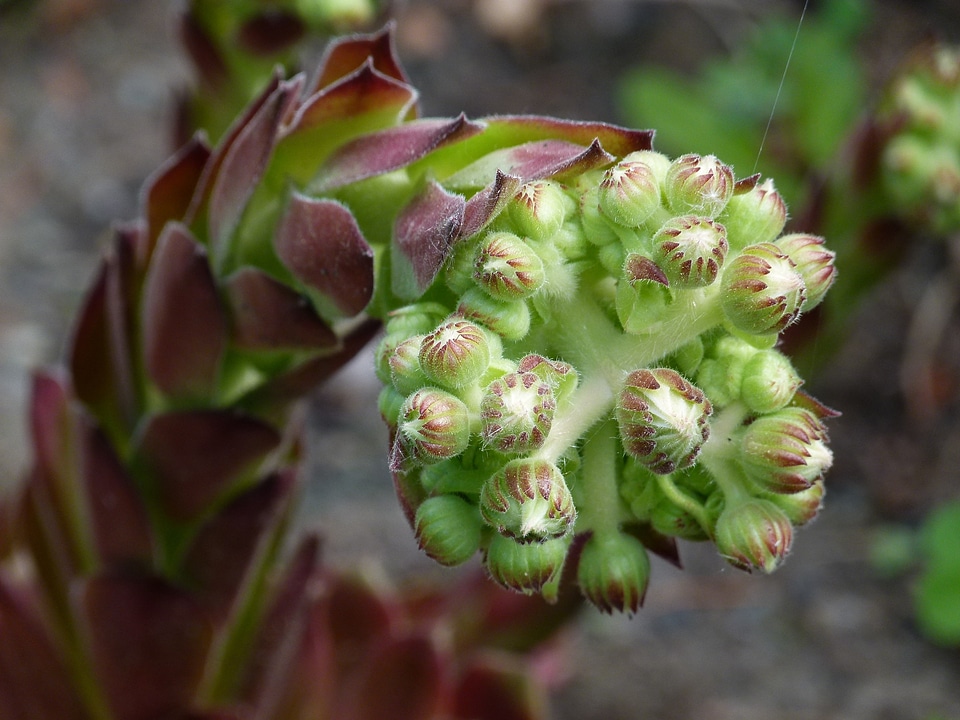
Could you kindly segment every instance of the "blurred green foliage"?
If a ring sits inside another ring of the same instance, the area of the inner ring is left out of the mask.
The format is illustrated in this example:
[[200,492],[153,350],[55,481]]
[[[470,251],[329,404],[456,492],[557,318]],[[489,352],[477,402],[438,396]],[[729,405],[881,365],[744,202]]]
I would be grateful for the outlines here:
[[923,562],[923,570],[916,589],[916,609],[919,626],[926,636],[938,643],[948,645],[960,645],[960,499],[946,504],[937,509],[925,522],[919,535],[919,549]]

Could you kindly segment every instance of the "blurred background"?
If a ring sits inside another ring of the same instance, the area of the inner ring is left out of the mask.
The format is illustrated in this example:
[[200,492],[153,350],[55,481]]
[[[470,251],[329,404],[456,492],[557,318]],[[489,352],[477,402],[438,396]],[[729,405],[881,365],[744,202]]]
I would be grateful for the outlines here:
[[[807,389],[844,415],[830,424],[836,463],[828,478],[828,504],[816,524],[799,532],[790,561],[772,577],[752,577],[725,566],[709,548],[683,545],[684,572],[656,563],[644,610],[632,619],[585,612],[567,638],[565,681],[553,694],[553,716],[559,720],[632,718],[738,720],[960,720],[960,640],[917,617],[929,517],[960,496],[960,311],[942,270],[950,265],[950,244],[915,233],[884,277],[860,295],[841,336],[803,347]],[[760,144],[794,40],[804,3],[784,0],[408,0],[392,4],[400,55],[427,115],[534,113],[658,128],[656,146],[672,154],[692,150],[716,153],[744,176],[756,168],[773,176],[801,224],[817,174],[849,161],[843,145],[881,97],[885,81],[915,47],[933,38],[960,44],[960,5],[950,0],[810,1],[762,154]],[[23,412],[30,368],[57,361],[112,221],[135,217],[142,181],[173,150],[176,100],[189,88],[194,76],[174,31],[175,2],[124,0],[0,0],[0,485],[14,484],[28,462]],[[324,531],[328,559],[341,567],[361,566],[400,584],[452,576],[422,557],[395,503],[385,465],[386,435],[376,411],[377,386],[369,356],[363,354],[318,393],[312,409],[309,484],[301,522]],[[920,365],[928,382],[919,401],[904,369]],[[319,43],[302,60],[308,69],[322,50]],[[910,347],[918,334],[926,339],[921,358]],[[960,614],[960,588],[946,600]],[[960,558],[960,538],[950,552]]]

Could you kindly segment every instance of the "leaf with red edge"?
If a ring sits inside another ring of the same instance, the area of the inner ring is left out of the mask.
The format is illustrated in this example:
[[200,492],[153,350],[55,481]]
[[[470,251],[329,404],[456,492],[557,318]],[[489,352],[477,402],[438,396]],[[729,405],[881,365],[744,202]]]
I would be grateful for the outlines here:
[[314,90],[320,90],[346,77],[368,62],[381,74],[403,83],[408,83],[408,79],[399,62],[393,43],[394,26],[392,22],[376,33],[338,38],[330,43],[320,64],[320,68]]
[[211,150],[202,136],[196,135],[161,165],[147,180],[144,184],[140,200],[141,214],[147,221],[149,242],[145,260],[149,259],[158,238],[168,222],[184,220],[204,169],[211,156]]
[[458,679],[454,696],[452,717],[467,720],[540,720],[546,716],[546,701],[543,690],[534,683],[530,669],[521,661],[505,654],[485,653],[473,659]]
[[304,37],[307,29],[303,21],[296,14],[277,8],[267,8],[243,22],[237,34],[238,45],[250,54],[267,57],[283,52]]
[[462,196],[448,192],[432,180],[398,215],[395,221],[393,235],[394,250],[391,257],[391,281],[393,294],[405,299],[414,299],[424,292],[433,281],[443,264],[454,241],[458,236],[463,223],[466,203]]
[[143,324],[145,365],[151,379],[162,392],[175,399],[209,399],[215,393],[222,359],[227,343],[227,323],[205,250],[196,242],[187,228],[179,223],[170,223],[161,236],[145,281],[143,307]]
[[333,330],[315,311],[307,298],[256,268],[246,267],[233,274],[225,283],[226,294],[230,307],[233,324],[233,342],[236,347],[249,350],[266,350],[299,349],[310,350],[335,348],[339,341]]
[[162,507],[176,520],[189,520],[204,512],[217,499],[260,462],[280,443],[281,437],[274,428],[259,420],[230,410],[204,410],[176,411],[153,416],[147,423],[139,444],[136,462],[153,478]]
[[294,193],[273,237],[275,248],[282,262],[307,288],[333,304],[336,310],[346,316],[356,315],[365,308],[373,295],[374,285],[373,253],[350,210],[338,202],[327,199],[315,199]]
[[157,577],[136,577],[114,574],[97,576],[86,582],[79,596],[79,610],[86,624],[94,671],[106,693],[115,720],[141,720],[145,718],[179,717],[193,708],[195,695],[202,677],[212,637],[212,629],[202,611],[186,591],[174,587]]
[[460,232],[460,238],[470,238],[479,232],[497,216],[512,198],[521,185],[521,180],[515,176],[507,175],[497,171],[494,181],[484,189],[477,193],[467,202],[464,213],[464,219]]
[[365,135],[349,142],[337,150],[319,169],[309,188],[312,192],[325,193],[356,182],[402,168],[424,157],[438,148],[461,141],[482,131],[481,126],[471,123],[462,114],[456,118],[419,120]]
[[254,568],[262,566],[273,555],[269,551],[273,537],[287,515],[294,476],[292,471],[271,475],[233,499],[201,528],[186,555],[183,564],[184,574],[190,581],[197,597],[218,622],[225,619],[244,580]]
[[67,670],[39,619],[23,599],[19,597],[0,573],[0,689],[0,716],[5,720],[84,720],[88,717],[68,675]]
[[83,479],[88,514],[94,539],[101,561],[107,564],[125,564],[131,561],[147,565],[152,557],[152,540],[149,520],[140,496],[129,475],[102,431],[97,427],[87,424],[82,429],[83,451]]
[[345,720],[432,720],[440,708],[444,664],[431,640],[427,636],[412,635],[383,643],[362,667],[358,668],[359,676],[354,684],[345,689],[342,707],[336,716]]

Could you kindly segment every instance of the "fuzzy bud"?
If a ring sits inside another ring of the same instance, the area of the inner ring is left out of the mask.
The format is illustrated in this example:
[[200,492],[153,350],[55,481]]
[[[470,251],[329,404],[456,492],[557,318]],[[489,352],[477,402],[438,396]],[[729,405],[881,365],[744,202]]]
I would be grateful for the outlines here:
[[735,183],[733,173],[730,167],[722,163],[713,155],[702,156],[694,154],[687,154],[675,159],[668,170],[664,182],[664,192],[671,208],[677,214],[694,214],[712,218],[717,216],[725,207],[733,194]]
[[674,370],[666,368],[636,370],[629,375],[617,403],[616,414],[624,446],[627,452],[655,473],[667,474],[691,465],[695,460],[708,437],[710,428],[708,419],[712,412],[711,404],[704,394]]
[[519,542],[540,542],[552,538],[561,537],[571,532],[576,516],[576,511],[572,497],[561,472],[554,464],[544,460],[521,458],[509,462],[485,483],[480,493],[480,508],[483,518],[502,535],[515,539]]
[[723,274],[721,301],[726,316],[735,327],[746,333],[761,335],[780,332],[798,318],[807,294],[804,283],[792,260],[775,245],[769,242],[748,247],[728,264]]
[[482,434],[484,443],[504,453],[526,454],[541,447],[549,433],[556,405],[551,385],[532,372],[509,373],[490,383],[481,402]]
[[783,229],[787,218],[787,208],[782,196],[775,188],[772,180],[768,179],[762,183],[756,185],[746,192],[734,193],[719,219],[727,229],[727,238],[732,249],[736,251],[750,245],[774,241]]
[[800,407],[790,406],[768,415],[761,416],[745,427],[742,432],[740,448],[740,458],[747,475],[765,490],[778,493],[793,493],[805,490],[815,483],[832,466],[832,454],[826,444],[826,430],[821,421],[810,411]]
[[729,563],[748,572],[755,568],[767,573],[773,572],[790,551],[793,537],[793,528],[786,514],[771,501],[757,498],[751,498],[743,502],[725,508],[718,519],[715,530],[715,542],[719,552]]
[[456,313],[460,317],[476,322],[491,330],[505,340],[512,341],[519,340],[526,336],[529,331],[531,320],[530,310],[525,300],[498,300],[488,295],[478,288],[471,288],[461,296]]
[[494,535],[487,550],[485,561],[486,567],[492,579],[504,587],[528,594],[541,592],[548,601],[555,601],[560,578],[570,545],[570,537],[557,538],[540,543],[519,543],[512,539],[498,535]]
[[412,393],[405,401],[399,412],[397,440],[409,456],[423,463],[439,462],[458,455],[468,447],[470,436],[470,421],[468,408],[458,397],[437,388],[427,387]]
[[740,389],[740,397],[750,410],[757,413],[769,413],[785,407],[793,398],[795,393],[802,383],[802,380],[787,357],[776,350],[757,351],[747,362],[743,369],[743,376]]
[[633,536],[619,533],[600,536],[595,534],[588,539],[583,548],[578,565],[578,583],[584,596],[597,608],[605,613],[620,612],[636,613],[642,605],[650,577],[650,561],[643,544]]
[[414,523],[415,532],[420,547],[429,557],[446,566],[455,566],[465,563],[476,553],[480,546],[482,530],[482,522],[476,507],[459,495],[447,494],[428,498],[422,502],[417,510]]
[[565,219],[568,207],[572,202],[557,183],[549,180],[539,180],[525,183],[517,192],[509,206],[508,213],[515,226],[522,234],[535,240],[547,240],[559,231]]
[[493,297],[502,300],[515,300],[528,297],[537,291],[545,280],[544,266],[540,258],[532,248],[518,236],[507,232],[496,232],[488,235],[477,248],[475,259],[474,281]]
[[399,392],[405,395],[429,384],[429,380],[423,372],[419,363],[419,352],[424,335],[414,335],[396,345],[388,360],[392,384]]
[[808,523],[817,517],[822,506],[825,493],[825,483],[823,478],[819,478],[807,489],[792,494],[769,493],[763,494],[764,498],[769,500],[779,507],[787,516],[794,527],[799,527]]
[[530,354],[522,357],[518,364],[517,371],[521,373],[532,372],[549,385],[554,397],[557,402],[569,397],[578,385],[578,377],[576,372],[570,364],[562,361],[555,361],[536,354]]
[[644,162],[623,160],[605,171],[599,186],[598,201],[601,211],[610,219],[620,225],[628,227],[638,227],[660,207],[661,194],[659,185],[652,169]]
[[418,359],[421,367],[428,377],[445,386],[456,388],[463,387],[478,379],[486,370],[492,358],[488,339],[482,328],[467,320],[454,318],[445,322],[423,339]]
[[728,245],[724,226],[707,218],[689,215],[673,218],[665,223],[653,236],[653,259],[667,277],[672,287],[687,288],[701,287],[711,284],[716,280],[727,253]]
[[436,327],[438,323],[449,314],[449,310],[439,303],[429,302],[408,305],[389,312],[385,329],[387,335],[398,335],[402,337],[427,334]]
[[825,248],[823,237],[797,233],[781,237],[775,244],[795,263],[797,273],[803,278],[806,291],[806,298],[800,309],[805,312],[817,306],[823,299],[836,277],[835,253]]

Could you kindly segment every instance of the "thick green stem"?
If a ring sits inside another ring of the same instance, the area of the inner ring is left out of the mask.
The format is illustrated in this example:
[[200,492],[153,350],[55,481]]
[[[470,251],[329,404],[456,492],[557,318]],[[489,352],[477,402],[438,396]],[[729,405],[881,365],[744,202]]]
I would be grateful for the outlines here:
[[617,479],[618,435],[616,425],[612,420],[607,420],[596,429],[584,443],[578,510],[577,532],[592,531],[596,537],[615,534],[618,529],[621,516],[621,503]]
[[733,402],[712,418],[710,436],[701,451],[700,462],[709,471],[723,494],[728,505],[734,504],[750,496],[741,481],[742,473],[736,466],[737,445],[735,439],[735,433],[749,413],[748,407],[739,402]]

